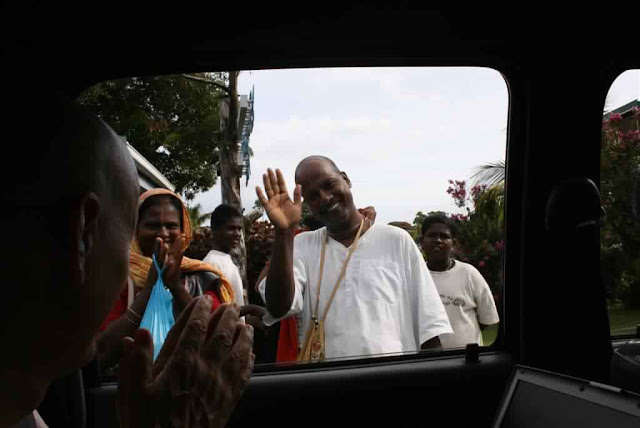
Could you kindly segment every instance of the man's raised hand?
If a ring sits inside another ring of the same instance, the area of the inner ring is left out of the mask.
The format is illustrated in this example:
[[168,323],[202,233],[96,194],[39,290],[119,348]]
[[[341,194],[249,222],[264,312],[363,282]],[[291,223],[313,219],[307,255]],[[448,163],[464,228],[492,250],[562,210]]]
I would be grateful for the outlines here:
[[281,171],[277,168],[275,174],[272,169],[268,169],[267,173],[263,175],[263,179],[266,196],[258,185],[256,188],[256,193],[272,224],[277,228],[283,230],[298,227],[301,219],[301,189],[300,185],[296,185],[294,192],[294,197],[293,202],[289,196],[285,181]]

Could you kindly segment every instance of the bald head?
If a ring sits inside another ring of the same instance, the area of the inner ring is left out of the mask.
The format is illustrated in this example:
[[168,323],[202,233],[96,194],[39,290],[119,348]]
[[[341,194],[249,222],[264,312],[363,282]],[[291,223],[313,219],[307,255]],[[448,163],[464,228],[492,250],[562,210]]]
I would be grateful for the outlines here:
[[26,104],[25,99],[18,102],[7,128],[14,142],[10,149],[10,156],[15,162],[28,166],[20,180],[10,179],[6,180],[12,184],[5,195],[9,200],[20,204],[31,204],[44,205],[91,191],[106,196],[116,188],[130,185],[130,181],[135,178],[135,166],[124,143],[102,120],[73,103],[63,100],[59,97],[53,96],[46,100],[42,100],[37,106]]
[[324,156],[318,155],[313,155],[307,157],[300,161],[295,171],[295,179],[296,183],[300,183],[299,179],[300,175],[307,171],[309,167],[313,164],[322,164],[328,167],[335,172],[339,174],[341,173],[340,169],[337,166],[330,158]]

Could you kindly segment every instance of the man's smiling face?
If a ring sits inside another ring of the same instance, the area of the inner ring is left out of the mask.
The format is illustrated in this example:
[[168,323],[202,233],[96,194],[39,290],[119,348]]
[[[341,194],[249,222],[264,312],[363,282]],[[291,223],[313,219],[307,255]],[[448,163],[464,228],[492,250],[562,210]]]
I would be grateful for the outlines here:
[[347,223],[353,211],[353,200],[350,188],[350,182],[346,174],[338,171],[331,163],[321,160],[311,160],[304,163],[297,175],[296,180],[301,186],[302,194],[315,218],[329,226]]

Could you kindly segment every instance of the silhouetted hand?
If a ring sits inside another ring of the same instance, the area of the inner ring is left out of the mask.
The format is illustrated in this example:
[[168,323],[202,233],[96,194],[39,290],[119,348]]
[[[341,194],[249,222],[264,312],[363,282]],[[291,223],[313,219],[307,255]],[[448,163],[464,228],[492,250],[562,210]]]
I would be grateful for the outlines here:
[[241,307],[239,312],[241,317],[245,315],[245,322],[250,325],[255,329],[263,332],[267,329],[262,319],[267,313],[266,308],[258,305],[249,304]]
[[210,314],[212,302],[208,295],[193,300],[181,315],[169,333],[155,363],[152,363],[153,344],[149,331],[138,328],[134,338],[123,338],[124,354],[120,362],[119,381],[119,414],[121,426],[126,428],[165,427],[224,427],[247,384],[252,371],[255,357],[251,350],[253,339],[253,328],[239,321],[239,308],[233,304],[222,304],[214,313]]

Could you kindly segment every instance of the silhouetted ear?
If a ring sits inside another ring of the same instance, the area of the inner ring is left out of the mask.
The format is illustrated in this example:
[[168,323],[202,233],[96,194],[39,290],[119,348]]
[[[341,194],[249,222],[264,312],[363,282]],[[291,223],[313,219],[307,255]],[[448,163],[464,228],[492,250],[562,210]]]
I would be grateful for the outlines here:
[[98,223],[98,219],[100,212],[100,202],[98,197],[92,191],[76,202],[71,211],[71,233],[72,233],[70,258],[72,265],[72,272],[74,280],[78,286],[82,285],[85,280],[88,255],[92,251],[97,233]]
[[343,178],[344,178],[347,183],[349,187],[350,189],[351,187],[351,182],[349,178],[346,173],[346,172],[343,171],[340,173]]

